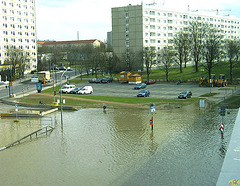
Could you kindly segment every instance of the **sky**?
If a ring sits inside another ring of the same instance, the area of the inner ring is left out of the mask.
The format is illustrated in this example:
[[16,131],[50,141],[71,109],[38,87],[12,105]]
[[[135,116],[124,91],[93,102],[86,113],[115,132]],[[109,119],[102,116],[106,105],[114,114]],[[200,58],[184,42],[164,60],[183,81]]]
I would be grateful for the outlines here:
[[113,0],[36,0],[37,38],[39,40],[53,40],[58,41],[73,40],[77,40],[79,31],[79,40],[98,39],[106,42],[107,32],[111,31],[111,8],[114,7],[126,6],[130,4],[135,5],[139,4],[143,1],[144,4],[149,4],[153,2],[157,3],[160,5],[164,4],[164,7],[179,10],[188,10],[188,4],[191,10],[202,9],[206,10],[219,9],[219,14],[225,15],[229,14],[240,18],[240,0],[154,0],[119,0],[121,1]]

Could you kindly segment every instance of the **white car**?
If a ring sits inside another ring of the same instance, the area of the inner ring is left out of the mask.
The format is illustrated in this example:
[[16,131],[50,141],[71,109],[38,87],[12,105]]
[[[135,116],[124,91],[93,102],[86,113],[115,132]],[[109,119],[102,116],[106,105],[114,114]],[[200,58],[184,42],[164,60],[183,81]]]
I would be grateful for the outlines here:
[[0,81],[0,85],[8,85],[9,83],[9,81]]
[[85,86],[79,90],[78,93],[79,94],[89,94],[93,93],[93,89],[92,86]]
[[65,93],[71,93],[69,92],[77,87],[75,85],[71,85],[65,84],[67,85],[63,85],[61,89],[59,89],[59,93],[62,93],[60,92]]

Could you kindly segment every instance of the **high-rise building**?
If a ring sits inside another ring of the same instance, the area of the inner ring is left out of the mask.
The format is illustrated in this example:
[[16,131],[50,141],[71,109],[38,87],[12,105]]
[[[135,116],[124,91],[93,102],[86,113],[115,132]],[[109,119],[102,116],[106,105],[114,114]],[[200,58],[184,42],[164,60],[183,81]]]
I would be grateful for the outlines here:
[[186,30],[192,20],[197,20],[209,23],[210,27],[216,28],[220,30],[221,34],[223,34],[225,38],[230,39],[240,39],[240,19],[233,16],[222,16],[218,15],[220,10],[216,9],[215,11],[210,13],[206,10],[201,12],[196,10],[197,11],[184,11],[172,10],[161,7],[155,4],[145,5],[130,5],[122,7],[118,7],[112,8],[112,39],[113,49],[116,54],[121,56],[125,53],[127,57],[130,52],[135,52],[142,51],[144,47],[153,47],[157,51],[158,51],[167,46],[173,46],[173,39],[177,32]]
[[13,47],[15,49],[21,49],[26,56],[25,63],[25,72],[29,72],[32,70],[37,68],[37,51],[36,28],[36,17],[35,4],[35,0],[2,0],[0,3],[0,65],[3,65],[5,61],[10,57],[8,52],[9,47]]

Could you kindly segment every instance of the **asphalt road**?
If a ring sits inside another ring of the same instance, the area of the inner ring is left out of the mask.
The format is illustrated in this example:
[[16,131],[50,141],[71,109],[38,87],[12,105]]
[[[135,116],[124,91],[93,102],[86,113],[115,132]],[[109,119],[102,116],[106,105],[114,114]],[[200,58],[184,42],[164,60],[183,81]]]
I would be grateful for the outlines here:
[[[155,84],[147,85],[146,89],[150,91],[150,97],[153,98],[157,98],[172,99],[176,98],[177,100],[177,97],[180,92],[189,90],[192,91],[193,95],[192,97],[199,97],[207,93],[218,93],[217,96],[222,98],[226,95],[232,93],[232,91],[228,89],[226,92],[223,88],[217,87],[199,87],[198,85],[190,84],[182,84],[178,85],[171,83],[163,83],[159,84],[157,83]],[[102,96],[110,96],[131,97],[136,97],[138,92],[141,90],[135,90],[134,87],[136,85],[122,84],[118,82],[113,82],[111,83],[106,84],[84,83],[79,84],[75,85],[78,87],[82,87],[88,85],[92,86],[94,90],[93,95]]]

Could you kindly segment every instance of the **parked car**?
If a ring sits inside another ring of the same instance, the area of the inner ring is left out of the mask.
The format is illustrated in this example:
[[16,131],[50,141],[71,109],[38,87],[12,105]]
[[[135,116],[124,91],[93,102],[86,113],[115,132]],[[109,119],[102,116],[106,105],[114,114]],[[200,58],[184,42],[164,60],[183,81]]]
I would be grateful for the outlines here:
[[142,91],[138,92],[137,97],[149,97],[150,95],[150,91],[148,90],[140,90]]
[[102,79],[104,78],[99,78],[95,80],[95,83],[102,83]]
[[67,67],[67,71],[73,71],[71,67]]
[[150,84],[155,84],[157,82],[154,80],[149,80],[145,81],[145,84],[149,85]]
[[190,91],[184,91],[182,92],[178,95],[179,100],[180,99],[184,99],[191,98],[192,94],[192,92]]
[[59,70],[59,68],[55,66],[50,68],[52,69],[50,70]]
[[0,85],[9,85],[9,81],[0,81]]
[[108,79],[106,78],[102,78],[101,83],[109,83]]
[[77,87],[75,88],[68,93],[72,94],[77,94],[77,92],[82,88]]
[[80,94],[89,94],[93,93],[93,89],[92,86],[84,86],[84,87],[80,89],[77,93]]
[[59,66],[59,70],[65,70],[63,71],[67,70],[65,66],[61,66],[60,68]]
[[111,77],[106,77],[106,78],[108,82],[113,82],[113,78]]
[[90,78],[89,81],[89,83],[95,83],[96,82],[96,78]]
[[77,87],[74,85],[70,85],[66,84],[67,85],[63,85],[61,88],[60,90],[59,88],[59,93],[62,93],[60,92],[65,93],[71,93],[69,92]]
[[146,87],[147,85],[144,83],[139,83],[141,84],[137,84],[134,88],[135,89],[142,89]]

